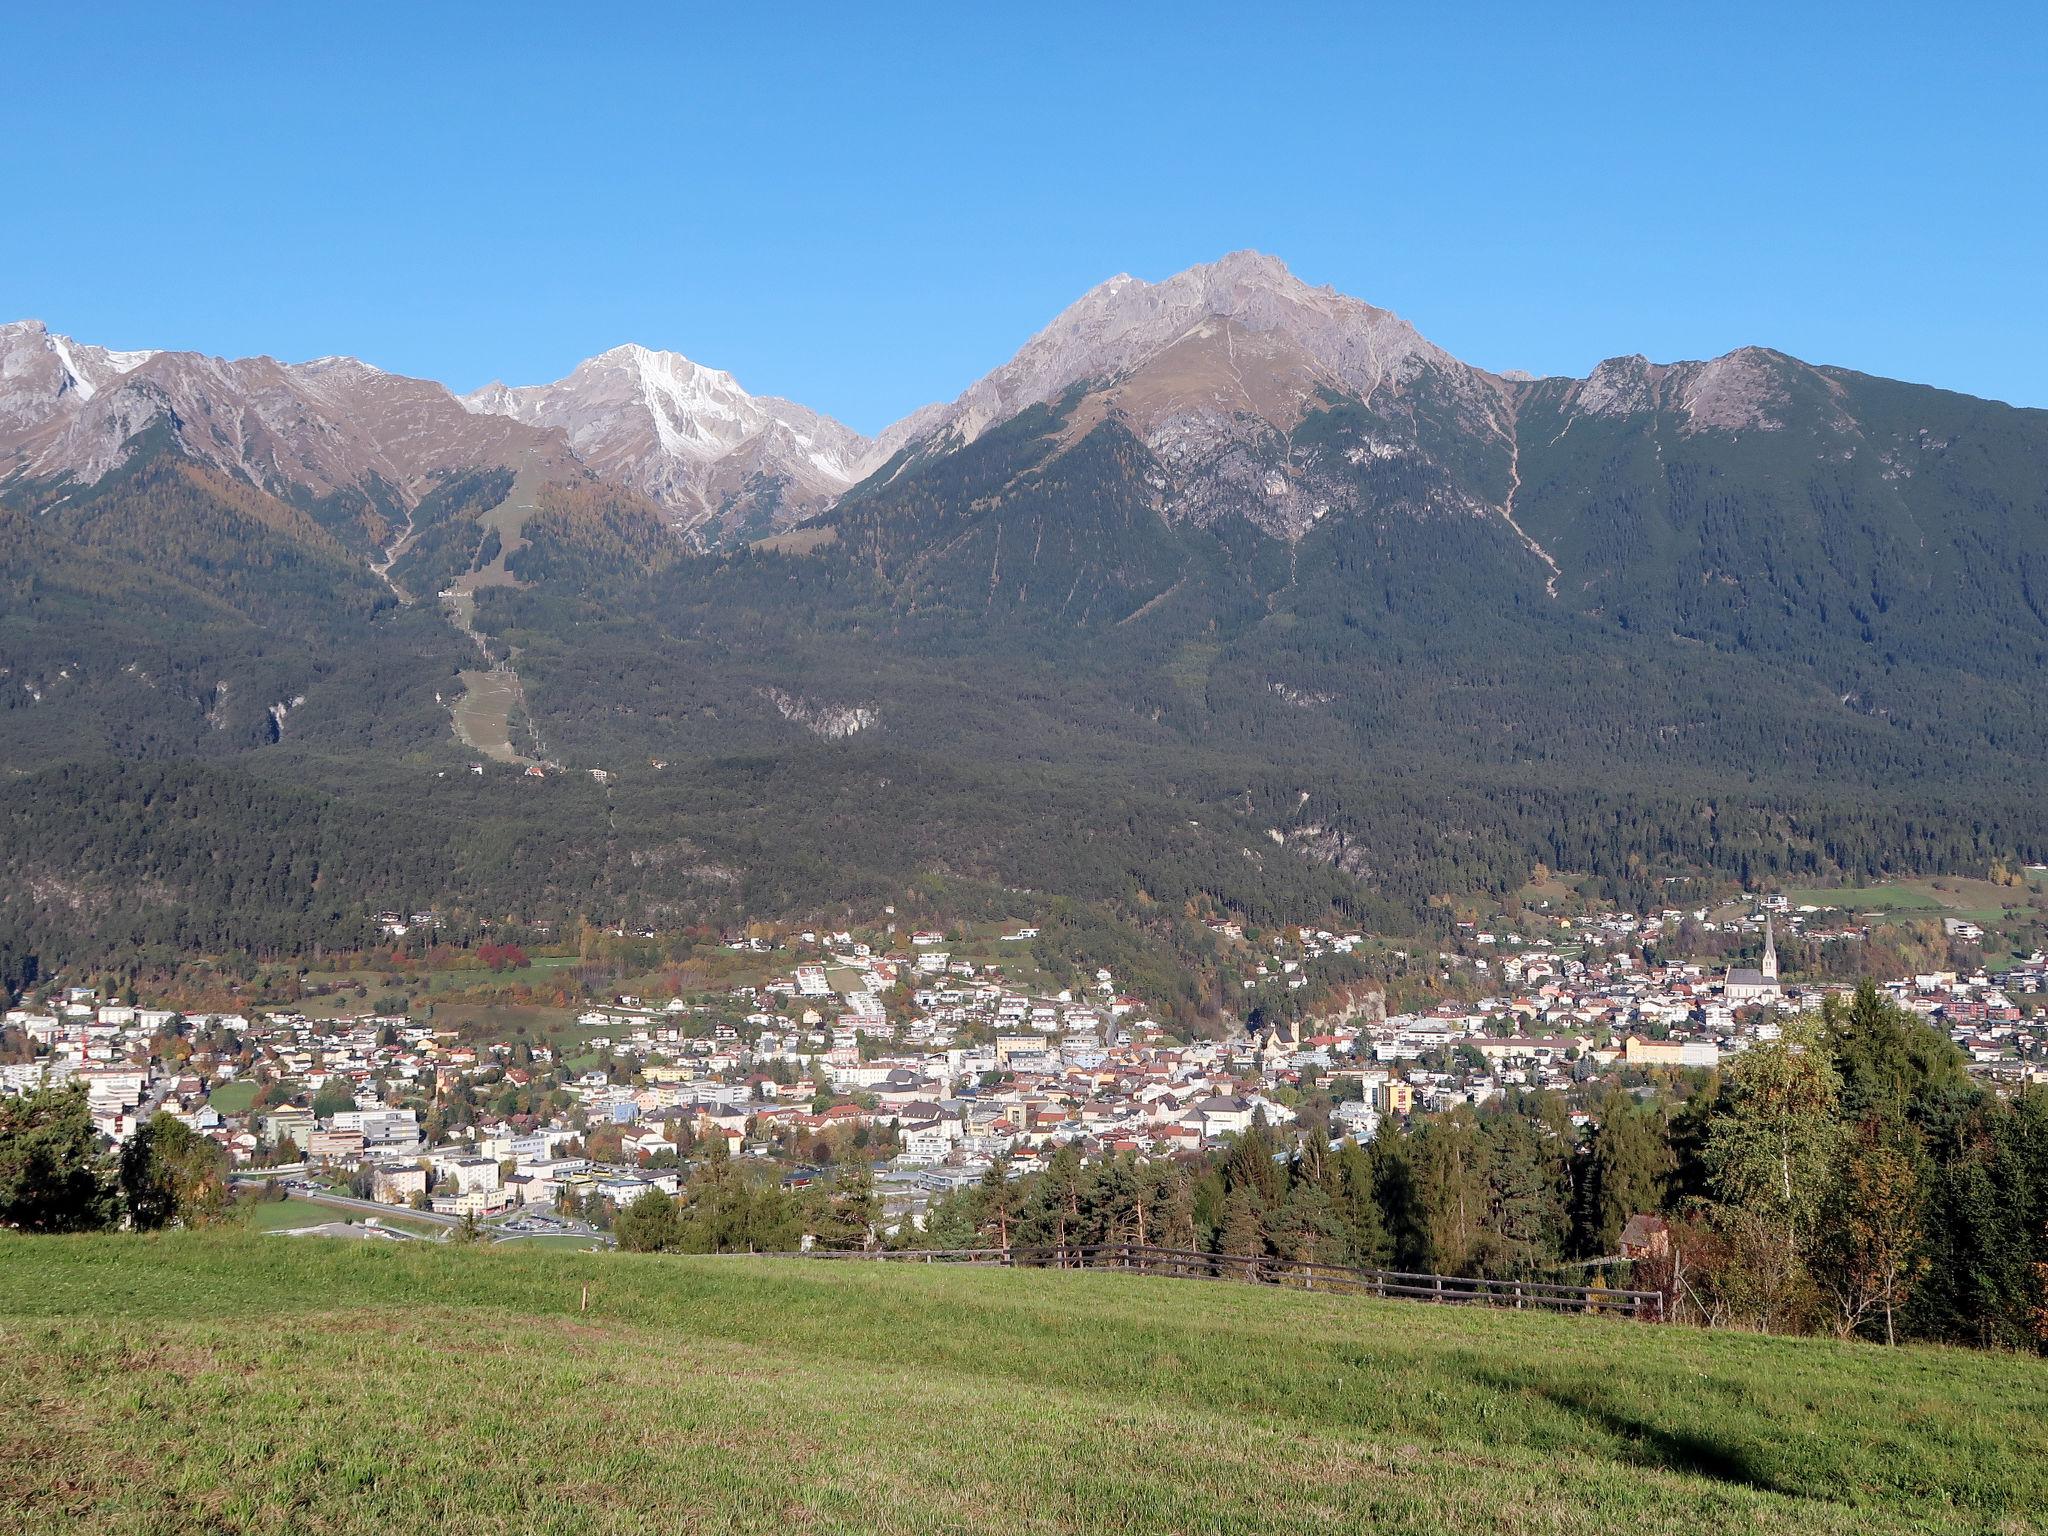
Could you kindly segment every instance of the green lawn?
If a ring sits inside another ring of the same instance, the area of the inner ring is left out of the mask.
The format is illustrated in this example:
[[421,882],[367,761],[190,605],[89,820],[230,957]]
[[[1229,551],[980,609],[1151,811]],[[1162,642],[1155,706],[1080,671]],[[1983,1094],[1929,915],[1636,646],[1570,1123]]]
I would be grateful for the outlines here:
[[[488,1044],[523,1040],[529,1044],[552,1044],[559,1050],[563,1041],[579,1042],[598,1032],[582,1028],[574,1023],[579,1010],[535,1005],[447,1002],[438,997],[432,999],[431,1023],[436,1027],[456,1029],[465,1043]],[[481,985],[473,979],[464,985]]]
[[345,1220],[351,1214],[298,1197],[289,1197],[281,1201],[257,1201],[249,1203],[247,1220],[256,1232],[269,1232],[317,1225],[328,1222]]
[[1887,912],[1901,915],[1956,916],[1979,922],[2000,920],[2008,906],[2024,909],[2034,892],[2030,887],[2003,887],[1986,880],[1947,876],[1942,883],[1948,889],[1938,889],[1930,878],[1875,885],[1792,890],[1784,893],[1794,905],[1834,906],[1850,912]]
[[240,1116],[248,1112],[258,1091],[258,1085],[252,1081],[234,1081],[212,1088],[207,1095],[208,1102],[223,1116]]
[[[333,1206],[291,1195],[282,1201],[253,1201],[247,1206],[249,1222],[255,1231],[266,1232],[316,1225],[328,1222],[364,1222],[373,1214],[356,1209]],[[394,1208],[374,1213],[380,1224],[425,1236],[437,1236],[446,1229],[442,1225]]]
[[2040,1531],[2048,1499],[2048,1366],[2036,1358],[1719,1335],[1593,1318],[1471,1311],[1139,1277],[773,1261],[578,1255],[533,1248],[279,1242],[241,1233],[0,1240],[0,1503],[11,1531],[462,1532],[1227,1532],[1517,1533]]

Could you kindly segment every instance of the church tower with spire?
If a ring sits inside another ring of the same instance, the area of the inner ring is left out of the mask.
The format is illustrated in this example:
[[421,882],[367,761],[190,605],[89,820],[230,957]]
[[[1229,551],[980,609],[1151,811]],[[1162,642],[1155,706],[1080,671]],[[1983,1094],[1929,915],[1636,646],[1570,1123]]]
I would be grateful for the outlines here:
[[1766,940],[1760,969],[1763,978],[1769,982],[1776,983],[1779,978],[1779,966],[1775,947],[1774,928],[1772,917],[1767,911],[1766,918]]

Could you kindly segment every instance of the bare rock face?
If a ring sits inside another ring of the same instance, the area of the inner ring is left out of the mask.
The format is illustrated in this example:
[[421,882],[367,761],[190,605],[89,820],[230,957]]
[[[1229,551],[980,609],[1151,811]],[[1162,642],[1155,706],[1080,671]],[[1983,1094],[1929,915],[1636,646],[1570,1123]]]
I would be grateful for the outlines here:
[[0,326],[0,436],[29,429],[71,405],[90,400],[154,355],[147,351],[118,352],[73,341],[50,332],[41,321],[29,320]]
[[555,383],[514,388],[495,383],[464,398],[467,409],[561,431],[581,458],[599,474],[646,496],[673,514],[679,525],[710,540],[743,529],[776,530],[817,511],[866,472],[877,445],[832,418],[785,399],[751,396],[728,373],[704,367],[680,355],[627,344],[592,358]]
[[[1128,403],[1148,415],[1175,395],[1178,403],[1253,414],[1281,425],[1322,384],[1369,401],[1381,391],[1397,392],[1432,373],[1460,381],[1476,406],[1489,393],[1464,365],[1432,345],[1398,316],[1350,297],[1301,283],[1274,257],[1241,251],[1152,285],[1122,274],[1089,291],[1025,345],[1011,361],[974,385],[934,422],[966,441],[1034,404],[1055,400],[1076,384],[1125,385]],[[1142,378],[1150,387],[1129,388]]]
[[[1605,360],[1569,392],[1567,409],[1602,416],[1623,416],[1659,412],[1677,416],[1684,432],[1782,431],[1800,396],[1832,391],[1834,387],[1816,369],[1765,349],[1749,346],[1710,360],[1656,365],[1640,355]],[[1831,427],[1846,427],[1849,423],[1836,412],[1823,412]]]
[[161,428],[191,458],[276,493],[324,498],[353,492],[382,516],[415,503],[440,474],[496,466],[596,477],[650,499],[700,545],[730,544],[772,534],[824,511],[857,482],[884,488],[917,465],[965,446],[1035,406],[1059,406],[1062,452],[1108,423],[1146,450],[1141,492],[1166,520],[1206,526],[1235,515],[1290,543],[1331,515],[1504,518],[1516,531],[1520,409],[1543,391],[1568,417],[1659,414],[1688,432],[1773,432],[1796,420],[1837,436],[1854,432],[1829,375],[1776,353],[1749,347],[1710,361],[1656,365],[1639,356],[1608,360],[1579,382],[1491,374],[1456,360],[1388,310],[1295,279],[1276,258],[1243,251],[1153,284],[1121,275],[1085,293],[1004,363],[950,403],[925,407],[873,439],[792,401],[750,395],[729,374],[635,344],[613,348],[549,385],[489,386],[466,397],[341,356],[290,365],[267,357],[230,360],[186,352],[114,351],[73,341],[32,320],[0,326],[0,482],[90,485],[125,461],[139,435]]
[[833,705],[791,694],[780,689],[768,688],[761,692],[782,718],[819,736],[829,739],[843,739],[880,724],[880,713],[869,705],[843,706]]
[[[1245,251],[1154,284],[1121,275],[1091,290],[1027,343],[1014,358],[945,407],[924,413],[908,435],[922,453],[944,453],[1037,404],[1070,403],[1070,439],[1112,419],[1142,441],[1158,465],[1149,482],[1167,519],[1204,525],[1240,514],[1270,534],[1293,542],[1327,514],[1376,499],[1359,470],[1410,456],[1434,460],[1445,433],[1469,435],[1501,460],[1497,479],[1505,486],[1512,427],[1512,387],[1445,354],[1394,313],[1298,280],[1275,258]],[[1341,403],[1362,407],[1367,428],[1335,457],[1293,441],[1305,417]],[[1493,503],[1441,476],[1408,476],[1402,495],[1410,511],[1486,515]]]
[[126,460],[135,437],[159,424],[191,458],[273,492],[326,496],[349,490],[414,502],[439,472],[512,464],[530,452],[572,470],[574,459],[553,435],[503,418],[477,417],[440,384],[393,375],[349,358],[325,358],[292,366],[266,357],[232,360],[179,352],[111,353],[23,326],[0,327],[0,457],[9,473],[40,480],[93,484]]

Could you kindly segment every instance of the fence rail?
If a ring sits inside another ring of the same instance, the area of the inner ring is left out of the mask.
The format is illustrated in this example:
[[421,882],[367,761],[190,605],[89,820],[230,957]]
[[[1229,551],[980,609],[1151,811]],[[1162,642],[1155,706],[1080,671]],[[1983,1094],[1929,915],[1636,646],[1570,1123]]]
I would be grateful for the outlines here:
[[1431,1303],[1603,1313],[1654,1322],[1665,1320],[1662,1292],[1361,1268],[1201,1252],[1135,1244],[1097,1244],[974,1249],[866,1250],[815,1249],[762,1256],[857,1262],[943,1263],[983,1267],[1091,1269],[1190,1279],[1233,1279],[1311,1291],[1418,1300]]

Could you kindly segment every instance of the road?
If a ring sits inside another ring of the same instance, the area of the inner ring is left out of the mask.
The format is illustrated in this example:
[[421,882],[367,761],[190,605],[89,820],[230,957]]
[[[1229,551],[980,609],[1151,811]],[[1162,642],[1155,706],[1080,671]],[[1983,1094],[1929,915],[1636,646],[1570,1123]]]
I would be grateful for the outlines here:
[[[401,1217],[431,1225],[446,1231],[459,1225],[458,1218],[341,1195],[302,1187],[294,1181],[287,1181],[287,1188],[291,1197],[343,1211],[379,1216],[387,1219]],[[239,1179],[237,1184],[258,1185],[269,1181],[248,1179]],[[405,1230],[390,1222],[398,1230]]]

